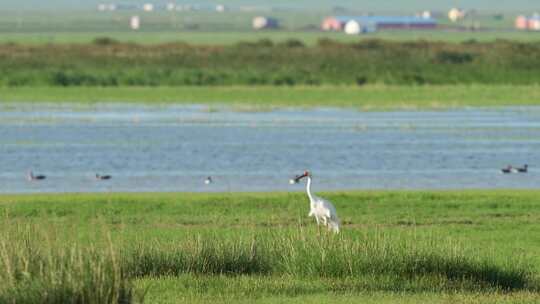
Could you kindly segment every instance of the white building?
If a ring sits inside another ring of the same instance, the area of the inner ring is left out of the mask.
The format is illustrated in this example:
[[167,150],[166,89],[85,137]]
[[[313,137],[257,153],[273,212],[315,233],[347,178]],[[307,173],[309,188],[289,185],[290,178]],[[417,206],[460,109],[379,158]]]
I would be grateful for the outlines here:
[[154,5],[151,3],[145,3],[147,4],[143,4],[143,10],[147,12],[150,12],[154,10]]
[[130,19],[130,28],[133,30],[138,30],[140,27],[140,17],[138,16],[132,16]]
[[448,17],[452,22],[456,22],[457,20],[462,19],[465,17],[466,13],[464,10],[456,8],[452,8],[448,13]]
[[216,4],[215,10],[218,12],[225,12],[226,10],[226,6],[222,4],[218,4],[217,6]]
[[277,28],[279,25],[278,20],[270,17],[260,16],[256,16],[252,21],[252,25],[253,29],[257,30],[266,29]]
[[528,20],[528,29],[534,31],[540,31],[540,18],[538,17],[533,17],[529,19]]
[[362,23],[356,20],[351,20],[346,23],[345,22],[344,31],[345,33],[351,35],[357,35],[363,33],[367,33],[376,31],[376,24],[372,23]]
[[98,11],[115,11],[117,8],[116,4],[112,3],[106,4],[108,3],[99,3],[97,7]]

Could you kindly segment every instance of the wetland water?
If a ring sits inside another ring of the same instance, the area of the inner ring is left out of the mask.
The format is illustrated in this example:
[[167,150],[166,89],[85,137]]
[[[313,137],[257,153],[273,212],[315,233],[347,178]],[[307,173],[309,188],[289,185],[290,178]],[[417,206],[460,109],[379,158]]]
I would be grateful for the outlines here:
[[[537,188],[540,184],[539,154],[540,148],[540,107],[485,109],[471,109],[429,112],[408,111],[390,112],[366,112],[332,109],[298,110],[284,109],[266,112],[238,112],[201,106],[156,106],[126,105],[66,106],[39,104],[2,105],[0,112],[0,193],[40,192],[169,191],[274,191],[303,190],[303,185],[288,185],[289,178],[307,168],[314,173],[314,190],[385,189]],[[529,173],[502,175],[498,169],[509,164],[521,166],[526,163],[531,166]],[[45,181],[28,182],[24,176],[29,169],[48,176]],[[96,181],[94,173],[109,174],[114,177],[108,181]],[[206,186],[203,181],[209,174],[215,182]]]

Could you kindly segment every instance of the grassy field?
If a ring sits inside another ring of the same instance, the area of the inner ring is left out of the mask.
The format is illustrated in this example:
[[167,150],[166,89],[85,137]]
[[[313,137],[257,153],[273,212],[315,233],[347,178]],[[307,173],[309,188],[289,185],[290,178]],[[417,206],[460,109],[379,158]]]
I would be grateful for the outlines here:
[[265,110],[280,107],[297,107],[301,108],[318,107],[346,107],[364,110],[429,109],[447,109],[465,107],[520,106],[536,106],[540,104],[540,87],[535,85],[521,86],[503,85],[499,86],[491,85],[411,86],[365,85],[367,86],[278,87],[272,86],[192,87],[67,87],[24,87],[0,88],[0,103],[41,102],[66,103],[73,105],[89,105],[105,102],[120,102],[154,104],[202,104],[219,107],[223,106],[239,110]]
[[399,192],[337,192],[320,194],[334,202],[343,222],[343,232],[337,236],[323,232],[319,235],[312,219],[307,218],[308,202],[303,193],[137,194],[0,195],[0,279],[7,283],[0,286],[0,303],[17,297],[19,303],[52,302],[75,297],[87,303],[116,303],[120,300],[151,303],[206,303],[210,302],[265,303],[453,303],[534,303],[540,301],[539,285],[540,273],[540,192],[536,191],[502,191]]
[[280,42],[292,39],[303,41],[306,45],[311,46],[316,44],[319,39],[326,38],[332,39],[342,42],[356,42],[368,39],[380,39],[396,41],[414,41],[419,40],[440,41],[458,43],[474,40],[481,42],[490,42],[498,39],[528,42],[540,41],[540,34],[535,32],[503,31],[479,31],[475,32],[465,31],[442,31],[385,31],[359,36],[313,31],[234,31],[230,32],[206,31],[175,31],[141,32],[106,31],[69,32],[61,31],[53,32],[3,33],[0,37],[0,43],[11,43],[35,45],[48,44],[67,44],[76,43],[81,44],[90,43],[97,38],[106,36],[122,42],[129,42],[141,44],[154,44],[178,42],[183,42],[195,45],[231,45],[240,42],[254,42],[263,39],[269,39],[276,42]]

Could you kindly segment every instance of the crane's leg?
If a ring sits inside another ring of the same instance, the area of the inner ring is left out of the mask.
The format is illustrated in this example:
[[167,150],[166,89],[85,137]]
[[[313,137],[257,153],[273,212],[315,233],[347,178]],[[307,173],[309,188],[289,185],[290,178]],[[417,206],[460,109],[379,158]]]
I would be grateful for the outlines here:
[[313,215],[315,219],[317,224],[318,236],[322,235],[321,234],[320,229],[320,219],[317,215],[313,214]]

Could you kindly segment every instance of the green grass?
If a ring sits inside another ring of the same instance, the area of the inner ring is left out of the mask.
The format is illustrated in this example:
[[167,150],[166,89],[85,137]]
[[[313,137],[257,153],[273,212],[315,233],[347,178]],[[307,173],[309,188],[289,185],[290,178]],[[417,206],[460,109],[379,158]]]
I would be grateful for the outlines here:
[[[268,303],[355,303],[359,301],[370,303],[531,303],[540,301],[538,281],[540,277],[540,191],[505,191],[454,191],[344,192],[320,193],[335,204],[344,225],[341,235],[322,233],[319,237],[314,222],[307,217],[308,201],[303,193],[192,194],[186,193],[128,194],[0,195],[0,245],[0,278],[5,280],[10,272],[19,274],[11,277],[20,290],[33,285],[32,299],[42,299],[43,290],[62,290],[61,296],[86,295],[84,286],[94,286],[89,290],[103,290],[107,286],[116,286],[108,294],[128,294],[135,302],[144,298],[146,303],[205,303],[209,302]],[[1,285],[0,296],[13,295],[13,287]],[[51,274],[64,274],[64,280],[51,280]],[[6,272],[6,265],[15,265],[16,271]],[[118,302],[118,295],[101,302]],[[105,283],[113,277],[117,285]],[[80,278],[81,269],[87,271]]]
[[89,105],[106,102],[157,104],[203,104],[213,107],[225,106],[238,110],[248,110],[269,109],[279,107],[345,107],[365,110],[416,109],[447,109],[463,107],[524,106],[535,106],[540,104],[540,86],[532,85],[459,85],[437,86],[403,86],[367,85],[362,87],[350,86],[293,87],[256,86],[208,87],[78,87],[61,88],[57,87],[28,87],[0,88],[0,103],[36,102],[69,103],[73,105]]
[[123,43],[103,37],[90,44],[55,44],[35,46],[12,44],[0,44],[0,87],[51,86],[65,87],[78,86],[111,87],[136,86],[231,86],[236,85],[253,86],[320,86],[329,85],[358,86],[383,84],[390,85],[470,85],[474,84],[511,85],[537,85],[540,80],[532,67],[537,66],[540,60],[536,55],[540,50],[540,44],[532,42],[527,43],[503,40],[488,42],[471,41],[458,44],[420,40],[404,42],[375,39],[366,40],[354,43],[343,43],[328,39],[320,39],[316,46],[308,47],[301,41],[293,40],[278,42],[263,39],[253,43],[244,42],[233,45],[198,46],[181,43],[146,45]]
[[158,44],[176,42],[183,42],[195,45],[231,45],[242,41],[255,42],[265,38],[277,42],[281,42],[291,39],[297,39],[310,46],[315,45],[320,38],[328,38],[343,42],[357,42],[362,40],[375,38],[380,39],[398,41],[414,41],[418,40],[439,41],[458,43],[473,40],[484,42],[494,41],[500,39],[528,42],[535,41],[540,41],[540,34],[532,32],[498,31],[479,32],[441,31],[384,31],[367,35],[357,36],[338,33],[291,31],[268,31],[258,32],[252,31],[230,32],[214,32],[210,31],[186,32],[165,31],[153,32],[117,32],[113,31],[101,32],[54,32],[6,33],[0,36],[0,43],[13,43],[35,45],[54,43],[55,44],[69,44],[74,43],[81,44],[90,43],[100,37],[109,37],[122,42],[131,42],[141,44]]

